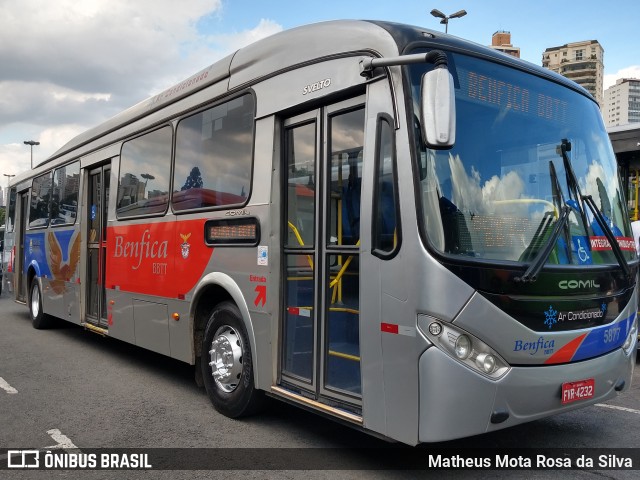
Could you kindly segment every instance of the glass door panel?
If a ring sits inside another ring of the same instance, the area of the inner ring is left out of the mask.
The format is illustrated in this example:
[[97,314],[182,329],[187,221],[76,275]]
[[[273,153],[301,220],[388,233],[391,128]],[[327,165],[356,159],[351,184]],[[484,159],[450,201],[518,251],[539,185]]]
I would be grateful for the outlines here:
[[316,302],[316,272],[314,268],[316,255],[316,194],[317,122],[314,114],[295,121],[285,130],[286,206],[286,233],[284,237],[284,287],[285,295],[283,337],[283,374],[290,376],[294,383],[299,382],[302,386],[310,388],[315,384],[315,375],[316,311],[314,307]]
[[109,191],[109,183],[110,167],[106,165],[89,172],[87,220],[88,229],[87,234],[87,277],[88,281],[86,287],[86,318],[89,322],[106,328],[107,324],[106,313],[106,293],[105,289],[106,259],[106,225]]

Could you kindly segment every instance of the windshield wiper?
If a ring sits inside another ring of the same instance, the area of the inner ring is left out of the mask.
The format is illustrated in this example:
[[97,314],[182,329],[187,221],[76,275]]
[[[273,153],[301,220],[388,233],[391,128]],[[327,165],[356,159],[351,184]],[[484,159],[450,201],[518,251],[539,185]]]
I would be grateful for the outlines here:
[[580,190],[578,181],[568,156],[567,152],[571,151],[572,147],[571,142],[566,139],[562,139],[557,151],[561,156],[564,165],[567,183],[569,190],[570,198],[571,196],[575,200],[576,208],[579,212],[585,229],[588,224],[584,211],[584,207],[579,204],[582,198],[582,194]]
[[[562,201],[563,205],[560,210],[560,215],[554,226],[554,229],[542,248],[538,252],[525,272],[522,276],[514,277],[514,281],[524,283],[537,281],[537,276],[544,266],[554,248],[561,233],[567,224],[572,208],[578,211],[583,221],[583,224],[586,230],[588,225],[584,208],[584,204],[591,210],[597,222],[610,244],[615,257],[627,277],[631,278],[631,271],[625,259],[621,249],[610,226],[597,206],[591,195],[582,195],[579,186],[576,176],[567,153],[571,150],[571,142],[563,138],[557,152],[562,156],[571,199],[566,202],[558,183],[554,165],[550,161],[550,176],[552,180],[552,188],[554,199]],[[546,230],[546,224],[544,228],[540,227],[534,236],[539,236],[539,230]]]
[[[569,246],[568,229],[564,228],[567,223],[571,207],[565,200],[562,190],[559,183],[557,173],[553,161],[549,161],[549,171],[551,182],[551,187],[554,204],[558,209],[559,213],[559,217],[556,221],[555,228],[542,248],[538,250],[536,255],[523,275],[513,279],[518,282],[535,282],[540,271],[543,267],[552,251],[560,235],[561,231],[565,231],[565,241]],[[548,216],[553,212],[547,212],[535,233],[531,242],[530,246],[534,244],[534,239],[540,238],[546,231],[549,225]],[[571,249],[568,247],[568,255],[571,256]]]
[[[553,161],[549,161],[549,170],[552,187],[552,194],[554,201],[554,205],[557,205],[558,210],[561,210],[563,205],[567,205],[567,202],[565,200],[564,195],[560,186],[557,174]],[[571,245],[571,241],[569,233],[569,229],[565,229],[564,239],[568,247]],[[572,261],[572,252],[571,248],[567,248],[567,254],[569,259],[569,263],[573,262]]]
[[610,244],[613,252],[618,262],[629,280],[631,277],[631,271],[625,259],[619,244],[610,226],[606,221],[602,213],[596,204],[591,195],[587,195],[582,197],[587,206],[590,208],[596,220]]
[[569,215],[571,208],[566,204],[561,207],[560,215],[554,226],[552,233],[543,246],[539,251],[523,275],[514,278],[514,281],[524,283],[537,281],[537,276],[543,267],[554,248],[559,237],[562,231],[565,227],[568,221]]
[[[571,151],[571,143],[566,139],[562,139],[560,147],[560,151],[565,168],[568,183],[570,188],[578,198],[587,205],[592,212],[598,224],[602,230],[610,244],[615,257],[628,279],[631,278],[631,272],[620,247],[610,226],[597,206],[591,195],[582,195],[580,191],[575,173],[566,152]],[[585,213],[581,210],[584,225],[586,230],[588,224]]]

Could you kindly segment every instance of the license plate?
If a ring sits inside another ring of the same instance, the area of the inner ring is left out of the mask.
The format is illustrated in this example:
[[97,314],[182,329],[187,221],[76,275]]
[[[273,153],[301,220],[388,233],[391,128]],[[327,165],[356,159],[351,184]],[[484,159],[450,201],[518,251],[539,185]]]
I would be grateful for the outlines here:
[[595,390],[595,380],[591,378],[573,382],[567,382],[562,384],[562,404],[566,404],[582,400],[593,398]]

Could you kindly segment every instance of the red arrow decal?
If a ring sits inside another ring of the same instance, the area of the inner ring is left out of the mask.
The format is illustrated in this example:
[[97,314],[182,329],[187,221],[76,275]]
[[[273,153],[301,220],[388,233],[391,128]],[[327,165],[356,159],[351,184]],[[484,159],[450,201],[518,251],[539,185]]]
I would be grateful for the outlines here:
[[254,301],[254,305],[257,306],[260,304],[264,307],[266,302],[266,285],[259,285],[255,287],[255,291],[257,292],[257,295]]

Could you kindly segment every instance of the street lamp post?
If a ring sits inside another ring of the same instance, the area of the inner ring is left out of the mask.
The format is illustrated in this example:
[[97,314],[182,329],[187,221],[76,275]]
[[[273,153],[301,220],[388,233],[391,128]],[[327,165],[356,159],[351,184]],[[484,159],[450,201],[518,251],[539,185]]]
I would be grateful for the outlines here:
[[450,19],[459,18],[464,16],[467,14],[466,10],[461,10],[454,13],[450,15],[446,15],[442,12],[436,9],[434,9],[430,12],[432,16],[441,19],[440,23],[445,25],[445,33],[448,33],[448,24]]
[[143,173],[142,172],[141,177],[145,179],[145,190],[146,192],[146,187],[148,183],[149,180],[154,180],[155,178],[156,177],[152,175],[147,173]]
[[26,145],[28,145],[30,146],[31,154],[31,169],[33,169],[33,146],[36,146],[40,144],[41,143],[36,141],[30,140],[22,142]]

